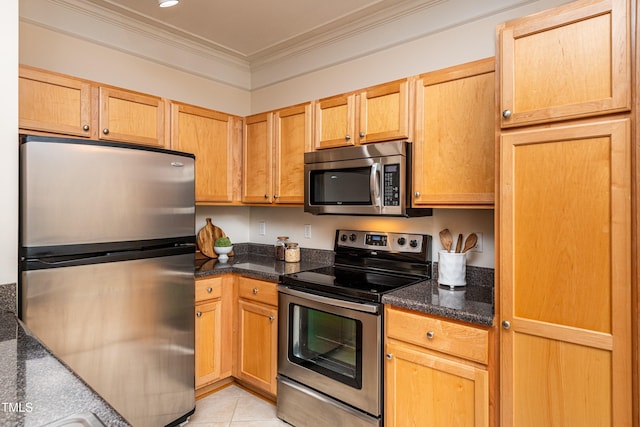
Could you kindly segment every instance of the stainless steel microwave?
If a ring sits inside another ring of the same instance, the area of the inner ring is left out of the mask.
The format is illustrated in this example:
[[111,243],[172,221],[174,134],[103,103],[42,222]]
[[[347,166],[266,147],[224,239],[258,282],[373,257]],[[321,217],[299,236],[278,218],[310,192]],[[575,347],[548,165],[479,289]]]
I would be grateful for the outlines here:
[[305,187],[305,211],[314,214],[360,215],[383,216],[428,216],[432,214],[432,209],[418,208],[411,208],[411,186],[412,144],[407,141],[392,141],[358,146],[331,149],[306,153],[304,157]]

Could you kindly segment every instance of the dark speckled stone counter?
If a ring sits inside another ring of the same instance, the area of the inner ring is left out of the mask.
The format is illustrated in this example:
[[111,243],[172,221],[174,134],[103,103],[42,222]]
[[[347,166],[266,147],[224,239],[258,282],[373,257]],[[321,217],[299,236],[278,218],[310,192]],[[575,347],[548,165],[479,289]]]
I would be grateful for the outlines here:
[[332,264],[335,256],[332,251],[301,248],[301,261],[297,263],[289,263],[275,260],[273,245],[249,244],[234,245],[234,256],[229,258],[228,262],[222,263],[215,259],[209,259],[197,253],[195,268],[195,277],[198,278],[227,273],[235,273],[263,280],[278,281],[281,275],[298,272]]
[[130,426],[127,422],[106,402],[54,356],[32,335],[28,331],[12,312],[0,313],[0,426],[41,426],[82,413],[93,413],[106,426]]
[[467,322],[485,326],[492,326],[494,315],[493,270],[482,268],[467,267],[467,286],[452,288],[439,286],[437,282],[437,264],[434,264],[434,279],[423,282],[397,290],[383,296],[382,300],[384,304]]

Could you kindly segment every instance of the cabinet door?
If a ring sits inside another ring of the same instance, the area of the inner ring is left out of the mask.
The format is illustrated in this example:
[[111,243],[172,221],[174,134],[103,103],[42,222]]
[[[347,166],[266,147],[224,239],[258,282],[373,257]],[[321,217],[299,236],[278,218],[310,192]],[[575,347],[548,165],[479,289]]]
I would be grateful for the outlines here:
[[166,147],[165,134],[165,101],[160,98],[129,91],[105,87],[99,87],[99,96],[100,113],[99,118],[99,138],[105,140],[134,143],[162,147]]
[[195,386],[197,388],[221,378],[222,332],[222,301],[217,301],[209,302],[196,305],[195,310]]
[[413,206],[473,206],[492,207],[494,203],[495,185],[495,58],[488,58],[459,66],[421,75],[416,84],[416,100],[413,187],[414,193]]
[[258,304],[240,299],[239,303],[238,372],[238,378],[272,395],[276,395],[277,355],[277,308],[270,306]]
[[273,201],[272,178],[273,152],[273,113],[265,113],[252,116],[246,118],[244,128],[243,177],[242,184],[243,188],[242,197],[242,201],[246,203],[252,203],[269,204]]
[[275,191],[274,197],[275,203],[286,204],[304,204],[304,152],[312,149],[312,108],[311,103],[282,110],[275,113],[275,143],[276,151],[275,155],[274,176]]
[[606,426],[631,426],[631,325],[630,124],[628,120],[613,120],[505,134],[501,138],[500,246],[502,331],[501,336],[501,403],[503,424],[521,427],[547,425]]
[[240,120],[232,116],[214,111],[177,103],[172,103],[172,148],[176,150],[194,153],[196,157],[196,173],[195,180],[196,202],[201,204],[214,203],[230,203],[239,200],[241,175],[240,174],[240,143],[237,127]]
[[393,341],[386,344],[385,350],[387,354],[385,377],[385,427],[418,426],[445,427],[456,426],[465,427],[489,427],[489,397],[488,372],[482,369],[417,350],[400,342]]
[[375,142],[409,138],[408,108],[409,92],[408,79],[388,83],[370,88],[359,94],[360,103],[358,140],[360,144]]
[[609,0],[596,2],[576,2],[505,24],[499,33],[501,73],[501,126],[505,127],[605,114],[631,109],[630,39],[629,18],[627,14],[628,4],[627,0]]
[[91,87],[88,82],[21,66],[19,73],[19,129],[56,133],[81,137],[91,137]]
[[347,94],[324,99],[317,102],[315,109],[315,132],[314,149],[319,149],[339,147],[355,145],[356,140],[355,135],[355,94]]

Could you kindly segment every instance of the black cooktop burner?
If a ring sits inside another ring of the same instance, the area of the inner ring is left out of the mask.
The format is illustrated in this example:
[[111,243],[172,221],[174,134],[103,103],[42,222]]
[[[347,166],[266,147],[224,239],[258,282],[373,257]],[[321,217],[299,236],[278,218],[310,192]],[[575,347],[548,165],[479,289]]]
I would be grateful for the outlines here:
[[356,268],[351,268],[339,266],[330,266],[283,276],[283,284],[290,285],[316,291],[334,296],[339,295],[369,301],[380,302],[383,294],[427,279],[422,277],[400,275]]

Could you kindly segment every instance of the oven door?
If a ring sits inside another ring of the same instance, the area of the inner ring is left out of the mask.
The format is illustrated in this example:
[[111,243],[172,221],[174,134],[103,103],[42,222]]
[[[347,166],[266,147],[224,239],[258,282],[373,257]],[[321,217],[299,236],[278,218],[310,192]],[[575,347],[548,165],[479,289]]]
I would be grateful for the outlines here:
[[381,305],[372,303],[358,303],[321,296],[279,285],[279,343],[278,370],[279,374],[377,417],[381,414],[382,348],[382,326]]

